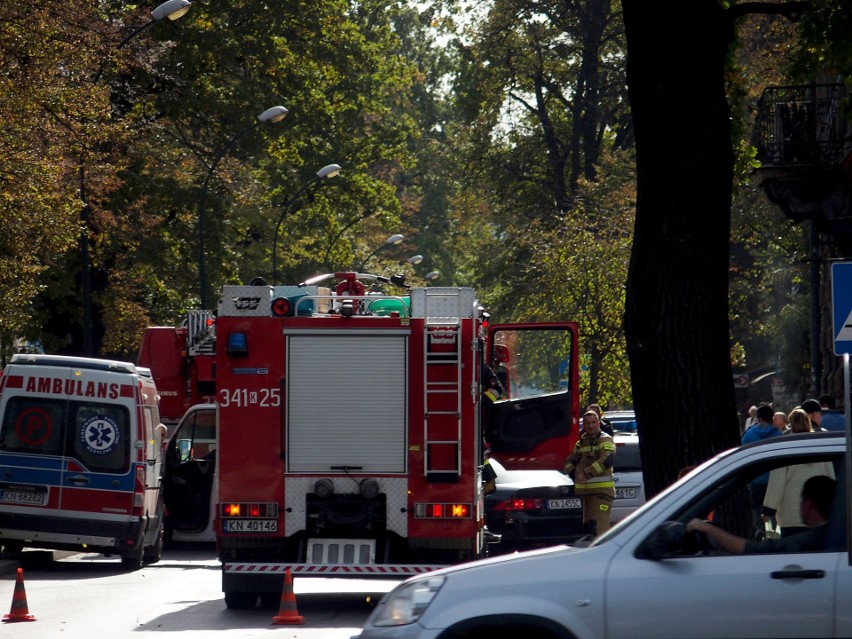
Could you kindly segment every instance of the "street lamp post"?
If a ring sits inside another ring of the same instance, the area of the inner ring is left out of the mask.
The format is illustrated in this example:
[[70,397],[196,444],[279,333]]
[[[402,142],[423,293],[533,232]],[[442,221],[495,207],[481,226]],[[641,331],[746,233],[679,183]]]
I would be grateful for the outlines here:
[[358,217],[352,220],[351,220],[342,227],[329,242],[323,259],[323,265],[328,269],[330,269],[329,262],[330,254],[335,244],[342,234],[356,224],[372,216],[376,211],[371,209],[367,209]]
[[[91,216],[91,208],[86,190],[85,163],[82,152],[79,171],[79,188],[82,205],[81,212],[79,217],[81,224],[79,243],[81,255],[81,274],[83,293],[83,355],[89,357],[93,356],[93,339],[91,269],[89,238],[89,224]],[[132,31],[115,47],[120,50],[134,37],[148,27],[164,19],[175,20],[183,16],[189,11],[191,4],[188,0],[167,0],[152,11],[150,20]],[[101,77],[105,66],[105,61],[100,66],[91,81],[93,85],[97,84]]]
[[404,236],[401,234],[394,234],[387,238],[385,242],[380,245],[367,256],[356,270],[360,272],[364,269],[369,260],[377,253],[384,248],[394,245],[400,244],[404,240]]
[[296,202],[299,196],[312,186],[327,178],[331,178],[335,177],[340,173],[341,167],[337,164],[330,164],[321,168],[314,177],[293,194],[283,205],[275,230],[272,247],[272,270],[273,284],[277,283],[278,279],[277,260],[278,248],[278,239],[281,226],[292,204]]
[[200,294],[200,305],[202,310],[207,309],[207,281],[205,259],[204,239],[206,204],[206,198],[209,182],[219,163],[226,153],[240,138],[259,124],[268,123],[272,124],[277,123],[284,119],[288,113],[288,108],[281,106],[275,106],[266,110],[257,117],[256,121],[252,122],[233,136],[220,148],[211,164],[204,180],[199,200],[198,223],[199,245],[198,263]]

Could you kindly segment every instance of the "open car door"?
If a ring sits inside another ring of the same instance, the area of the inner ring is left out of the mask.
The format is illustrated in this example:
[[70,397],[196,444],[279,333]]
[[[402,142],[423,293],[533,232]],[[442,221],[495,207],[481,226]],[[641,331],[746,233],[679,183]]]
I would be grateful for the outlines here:
[[577,324],[573,322],[494,324],[489,327],[486,362],[502,384],[503,394],[495,402],[482,405],[483,436],[491,454],[508,469],[539,468],[562,470],[566,459],[578,438],[579,416]]
[[166,520],[167,540],[176,532],[193,533],[202,531],[209,525],[210,519],[211,498],[214,480],[216,447],[216,407],[210,403],[192,406],[174,430],[166,449],[166,464],[164,476],[164,499],[167,511]]

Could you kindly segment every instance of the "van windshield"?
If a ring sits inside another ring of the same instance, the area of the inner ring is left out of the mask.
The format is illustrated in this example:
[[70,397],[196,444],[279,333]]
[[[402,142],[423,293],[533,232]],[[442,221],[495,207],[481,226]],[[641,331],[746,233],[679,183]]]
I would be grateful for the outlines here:
[[130,418],[127,408],[121,405],[84,401],[74,401],[27,397],[13,397],[8,400],[0,430],[0,450],[7,452],[24,453],[51,456],[65,456],[74,458],[87,470],[93,472],[124,473],[129,467],[130,432],[129,425]]

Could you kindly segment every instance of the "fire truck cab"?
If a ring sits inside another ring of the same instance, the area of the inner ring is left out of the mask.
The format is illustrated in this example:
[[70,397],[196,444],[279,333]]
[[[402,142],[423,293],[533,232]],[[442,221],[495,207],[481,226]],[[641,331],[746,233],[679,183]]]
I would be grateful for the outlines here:
[[[360,273],[334,273],[294,286],[225,286],[216,319],[217,482],[219,491],[215,525],[226,604],[230,608],[253,607],[258,599],[270,606],[277,604],[285,574],[341,576],[408,576],[484,555],[485,537],[481,470],[484,459],[481,371],[486,351],[487,318],[472,289],[443,287],[406,288],[400,296],[369,291],[367,284],[388,280]],[[524,428],[549,429],[548,420],[561,420],[560,434],[576,429],[566,388],[559,390],[559,361],[549,375],[558,381],[554,392],[541,392],[543,381],[525,373],[519,357],[508,365],[516,395],[492,406],[493,432],[503,437],[497,445],[512,448],[511,436]],[[538,356],[553,341],[525,342]],[[324,278],[338,280],[332,288],[318,286]]]

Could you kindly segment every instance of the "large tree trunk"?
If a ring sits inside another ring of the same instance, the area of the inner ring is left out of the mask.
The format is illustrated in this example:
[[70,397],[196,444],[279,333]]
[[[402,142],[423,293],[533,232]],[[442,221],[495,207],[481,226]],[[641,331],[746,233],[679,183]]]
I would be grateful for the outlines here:
[[623,11],[627,40],[627,78],[636,139],[637,163],[637,206],[634,239],[627,285],[625,327],[647,490],[652,496],[676,479],[680,471],[740,442],[731,367],[728,321],[729,240],[733,166],[730,118],[724,82],[728,48],[734,33],[719,0],[694,0],[678,3],[651,3],[640,0],[623,0]]

